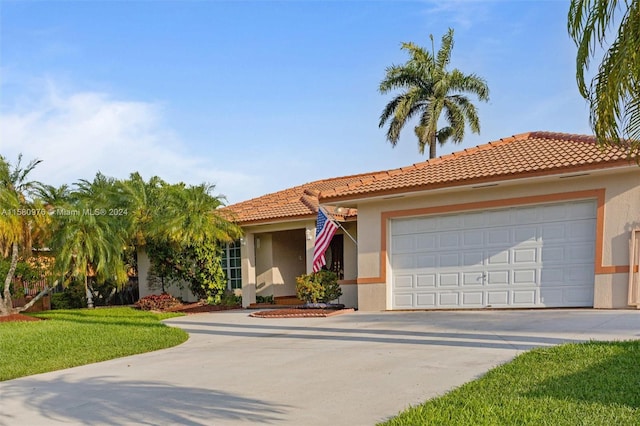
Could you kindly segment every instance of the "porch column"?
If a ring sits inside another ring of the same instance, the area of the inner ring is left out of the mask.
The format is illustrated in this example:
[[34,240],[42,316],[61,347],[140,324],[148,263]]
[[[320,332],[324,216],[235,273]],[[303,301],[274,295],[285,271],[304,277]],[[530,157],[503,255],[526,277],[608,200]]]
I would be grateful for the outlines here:
[[313,272],[313,254],[315,242],[315,233],[316,235],[315,221],[306,224],[305,229],[306,267],[306,273],[309,274]]
[[241,240],[241,263],[242,285],[242,306],[246,308],[252,303],[256,303],[256,291],[255,244],[254,233],[246,233]]

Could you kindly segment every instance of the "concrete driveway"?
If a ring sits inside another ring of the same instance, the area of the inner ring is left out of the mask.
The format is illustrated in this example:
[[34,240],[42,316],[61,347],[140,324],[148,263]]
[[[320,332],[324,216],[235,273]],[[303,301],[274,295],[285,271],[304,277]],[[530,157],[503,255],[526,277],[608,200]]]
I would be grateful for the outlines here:
[[534,347],[589,340],[623,340],[640,338],[640,311],[557,310],[526,310],[522,311],[491,311],[354,313],[325,318],[287,319],[248,318],[246,310],[192,315],[166,321],[189,332],[190,340],[174,348],[0,383],[0,425],[43,425],[66,424],[115,425],[233,425],[237,424],[344,425],[372,425],[393,416],[406,407],[443,393]]

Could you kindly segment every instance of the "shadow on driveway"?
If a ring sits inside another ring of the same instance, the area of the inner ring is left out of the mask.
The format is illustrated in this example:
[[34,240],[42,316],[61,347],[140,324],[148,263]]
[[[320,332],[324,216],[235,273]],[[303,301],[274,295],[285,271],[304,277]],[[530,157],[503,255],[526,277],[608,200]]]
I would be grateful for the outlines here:
[[301,339],[309,340],[363,342],[418,345],[462,347],[529,350],[544,345],[553,345],[580,342],[584,340],[556,338],[537,336],[506,335],[500,334],[421,331],[332,327],[311,327],[276,325],[222,323],[207,322],[183,322],[176,325],[190,334],[202,334],[237,337]]
[[[51,422],[61,422],[77,424],[97,424],[108,425],[141,424],[157,425],[162,424],[197,425],[223,424],[230,421],[241,421],[249,423],[278,424],[290,407],[261,400],[242,397],[225,392],[215,390],[176,386],[164,382],[112,380],[109,376],[95,377],[85,381],[70,381],[63,376],[49,380],[27,378],[3,384],[2,393],[2,400],[20,399],[42,419],[47,419]],[[0,426],[10,426],[15,423],[9,415],[0,407]]]

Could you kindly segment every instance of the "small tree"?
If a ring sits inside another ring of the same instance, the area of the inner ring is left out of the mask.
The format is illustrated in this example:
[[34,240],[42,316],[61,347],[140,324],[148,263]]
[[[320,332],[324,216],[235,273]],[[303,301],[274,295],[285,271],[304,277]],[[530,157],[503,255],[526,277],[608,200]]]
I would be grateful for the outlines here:
[[338,298],[343,294],[338,283],[338,278],[336,273],[326,270],[322,270],[316,273],[306,274],[296,277],[296,289],[298,298],[308,303],[327,303]]

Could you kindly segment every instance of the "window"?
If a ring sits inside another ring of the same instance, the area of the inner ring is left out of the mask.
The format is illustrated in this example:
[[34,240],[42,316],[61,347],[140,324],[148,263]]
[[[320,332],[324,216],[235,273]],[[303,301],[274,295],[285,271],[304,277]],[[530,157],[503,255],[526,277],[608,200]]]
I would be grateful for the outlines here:
[[227,278],[227,288],[232,290],[235,289],[239,289],[242,287],[241,266],[241,252],[240,241],[238,240],[223,247],[222,262],[222,266]]

